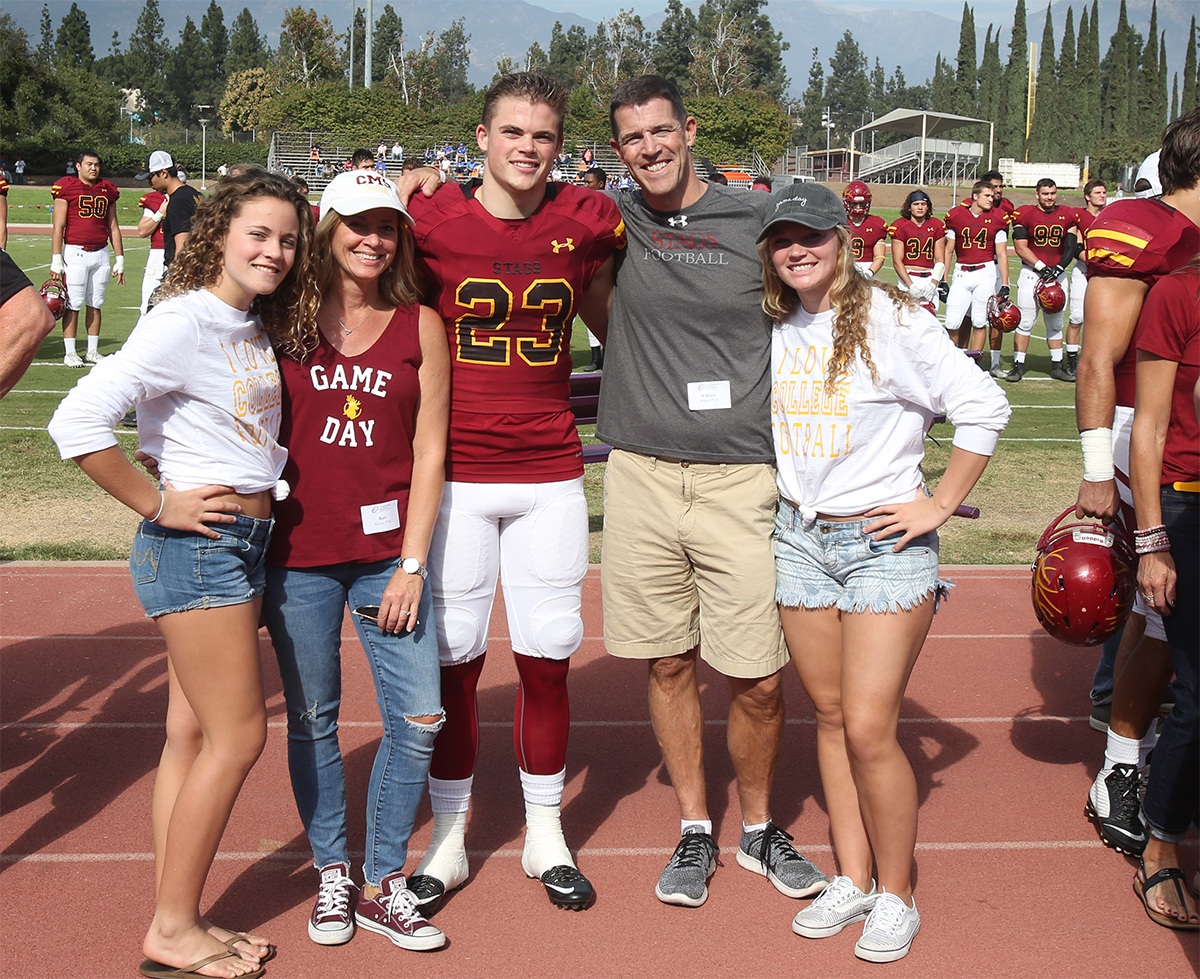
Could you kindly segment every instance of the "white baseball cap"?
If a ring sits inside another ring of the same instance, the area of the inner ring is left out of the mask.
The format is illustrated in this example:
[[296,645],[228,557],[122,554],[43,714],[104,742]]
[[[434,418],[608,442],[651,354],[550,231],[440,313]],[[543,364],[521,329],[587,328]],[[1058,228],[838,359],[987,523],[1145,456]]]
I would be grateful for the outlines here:
[[1144,179],[1150,184],[1149,188],[1141,191],[1135,191],[1136,197],[1143,198],[1161,195],[1163,191],[1158,173],[1160,156],[1160,151],[1156,151],[1143,161],[1137,172],[1135,179],[1135,187],[1138,180]]
[[389,208],[398,211],[404,221],[411,226],[415,223],[400,200],[396,186],[391,180],[372,170],[355,170],[339,174],[332,179],[322,193],[319,208],[321,220],[331,210],[344,217],[377,208]]
[[174,171],[177,167],[170,153],[161,150],[152,152],[147,162],[145,171],[136,175],[136,179],[145,180],[152,174],[164,170]]

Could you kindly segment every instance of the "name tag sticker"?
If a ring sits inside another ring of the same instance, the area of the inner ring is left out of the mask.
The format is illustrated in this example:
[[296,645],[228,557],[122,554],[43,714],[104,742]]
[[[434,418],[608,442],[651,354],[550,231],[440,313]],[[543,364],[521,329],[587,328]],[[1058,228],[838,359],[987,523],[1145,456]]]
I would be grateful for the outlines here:
[[394,499],[380,503],[360,507],[361,516],[364,533],[368,535],[382,533],[398,529],[400,525],[400,521],[398,509],[398,500]]
[[689,409],[694,411],[724,409],[731,409],[731,401],[730,384],[728,380],[716,381],[692,382],[687,384]]

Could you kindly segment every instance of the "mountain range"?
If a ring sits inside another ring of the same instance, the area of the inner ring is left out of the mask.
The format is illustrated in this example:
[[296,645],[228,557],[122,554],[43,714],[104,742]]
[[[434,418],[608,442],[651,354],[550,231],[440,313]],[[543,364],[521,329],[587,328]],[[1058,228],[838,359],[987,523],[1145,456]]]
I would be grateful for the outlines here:
[[[877,57],[889,77],[899,65],[909,85],[918,84],[933,75],[937,52],[953,62],[958,53],[961,5],[949,16],[907,4],[866,9],[863,3],[840,5],[819,0],[771,0],[765,10],[790,47],[784,55],[794,97],[805,89],[814,46],[826,67],[845,31],[849,30],[867,58],[869,69]],[[591,35],[598,21],[569,12],[559,12],[522,0],[391,0],[408,37],[444,29],[461,17],[471,38],[472,61],[468,79],[477,86],[486,86],[494,74],[496,60],[506,55],[518,60],[535,40],[547,49],[554,21],[560,21],[565,29],[579,23]],[[88,17],[96,56],[106,55],[114,31],[125,41],[141,8],[137,0],[75,0]],[[1187,0],[1158,0],[1159,28],[1165,31],[1169,71],[1182,73],[1189,23],[1197,7]],[[243,7],[249,7],[269,45],[276,46],[284,12],[299,0],[219,0],[228,28]],[[188,15],[198,26],[209,0],[166,0],[159,4],[168,37],[175,43]],[[4,9],[37,45],[43,0],[5,0]],[[639,14],[648,29],[657,29],[664,17],[662,0],[639,4],[632,0],[582,5],[590,14],[627,6]],[[347,30],[353,0],[310,0],[303,5],[329,17],[337,31]],[[1100,0],[1101,56],[1116,25],[1120,5],[1114,0]],[[1084,4],[1078,0],[1059,0],[1051,5],[1057,52],[1068,6],[1075,8],[1076,31]],[[1148,30],[1151,0],[1126,0],[1130,23],[1145,36]],[[1028,39],[1040,43],[1046,10],[1035,1],[1027,5]],[[1002,31],[1001,58],[1007,60],[1013,4],[1007,6],[1007,20],[991,22]],[[55,29],[72,4],[66,0],[48,0],[47,5]],[[988,22],[986,14],[976,11],[975,24],[980,56]],[[376,18],[383,11],[383,0],[374,0]],[[938,1],[937,10],[949,12],[953,5]],[[997,9],[996,3],[987,2],[989,12]]]

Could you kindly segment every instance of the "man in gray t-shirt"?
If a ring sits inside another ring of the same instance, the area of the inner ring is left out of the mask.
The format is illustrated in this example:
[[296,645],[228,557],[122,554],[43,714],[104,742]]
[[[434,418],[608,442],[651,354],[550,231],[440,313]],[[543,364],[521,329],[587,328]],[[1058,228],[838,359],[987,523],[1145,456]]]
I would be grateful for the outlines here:
[[611,101],[612,145],[641,191],[616,193],[630,242],[617,269],[596,435],[615,446],[607,468],[602,578],[606,648],[615,656],[648,660],[650,715],[681,810],[681,840],[655,891],[665,903],[694,907],[703,904],[718,850],[707,809],[703,749],[704,722],[697,676],[698,656],[727,677],[732,694],[727,733],[744,820],[738,862],[792,897],[811,896],[828,882],[770,821],[769,798],[784,720],[779,670],[789,659],[774,598],[775,571],[771,538],[777,501],[770,430],[770,325],[760,307],[761,269],[755,244],[770,197],[699,182],[690,157],[696,128],[672,82],[644,75],[618,87]]

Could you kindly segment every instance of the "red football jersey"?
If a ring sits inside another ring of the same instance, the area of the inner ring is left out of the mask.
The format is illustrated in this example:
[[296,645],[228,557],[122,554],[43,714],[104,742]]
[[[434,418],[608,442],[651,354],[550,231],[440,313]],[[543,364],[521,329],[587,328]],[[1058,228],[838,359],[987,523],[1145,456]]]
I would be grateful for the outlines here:
[[1076,223],[1079,233],[1080,243],[1085,246],[1079,260],[1080,267],[1085,270],[1087,266],[1086,251],[1086,244],[1088,231],[1099,215],[1093,215],[1086,207],[1075,209]]
[[0,196],[4,196],[7,197],[9,188],[9,185],[6,179],[2,176],[0,176]]
[[1028,231],[1026,240],[1037,259],[1048,265],[1060,264],[1066,233],[1076,225],[1077,213],[1075,208],[1058,205],[1048,213],[1034,203],[1018,208],[1011,219],[1010,227],[1022,226]]
[[[161,207],[167,196],[157,191],[150,191],[142,196],[139,200],[139,207],[156,213]],[[164,239],[161,220],[150,238],[150,247],[152,249],[164,249]]]
[[[1183,214],[1156,198],[1125,198],[1106,206],[1093,222],[1087,233],[1088,277],[1136,278],[1153,286],[1159,279],[1192,261],[1200,250],[1200,229]],[[1129,343],[1122,360],[1115,369],[1116,404],[1128,407],[1134,406],[1136,346],[1136,337]]]
[[973,265],[986,263],[996,260],[996,235],[1003,232],[1007,238],[1007,217],[994,208],[975,216],[969,206],[960,206],[951,209],[944,219],[947,235],[953,233],[956,259],[959,265]]
[[76,177],[66,176],[53,185],[51,193],[55,201],[61,199],[67,201],[67,216],[64,239],[64,243],[94,248],[105,245],[109,240],[109,212],[121,194],[108,179],[100,179],[95,185],[90,185]]
[[582,474],[582,452],[569,401],[570,327],[581,299],[598,267],[625,244],[625,227],[615,203],[605,195],[564,184],[548,184],[545,199],[534,214],[525,220],[502,220],[491,215],[473,197],[477,181],[466,185],[446,184],[430,199],[416,194],[411,203],[419,257],[433,286],[428,301],[439,311],[447,326],[452,365],[452,394],[447,479],[474,482],[547,482],[575,478]]
[[855,262],[873,262],[873,250],[876,244],[886,238],[888,233],[887,226],[883,219],[875,215],[868,215],[859,226],[850,221],[848,227],[851,237],[851,246]]
[[920,225],[910,219],[898,218],[888,229],[888,234],[896,241],[902,242],[904,247],[904,257],[903,262],[906,269],[931,270],[935,264],[934,249],[936,243],[945,237],[945,226],[941,219],[929,217]]

